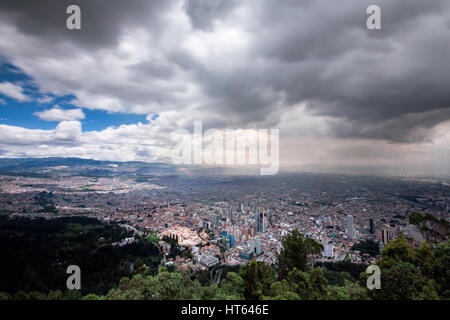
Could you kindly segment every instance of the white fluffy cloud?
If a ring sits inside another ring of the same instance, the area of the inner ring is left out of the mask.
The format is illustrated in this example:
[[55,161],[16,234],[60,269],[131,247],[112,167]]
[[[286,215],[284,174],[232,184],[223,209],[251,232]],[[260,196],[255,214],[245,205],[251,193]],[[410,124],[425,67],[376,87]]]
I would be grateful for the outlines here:
[[54,131],[54,136],[57,141],[61,140],[76,141],[81,135],[82,131],[81,127],[81,123],[78,121],[63,121],[59,123]]
[[57,105],[56,105],[51,109],[50,109],[38,112],[35,112],[34,115],[45,121],[70,121],[83,119],[86,117],[85,116],[84,112],[80,109],[68,109],[66,110],[62,109]]
[[43,95],[43,96],[36,99],[36,101],[40,104],[47,104],[53,102],[54,98],[50,96],[46,95]]
[[24,94],[24,91],[22,87],[18,85],[8,82],[1,82],[0,85],[0,94],[7,96],[21,102],[31,101],[31,98]]

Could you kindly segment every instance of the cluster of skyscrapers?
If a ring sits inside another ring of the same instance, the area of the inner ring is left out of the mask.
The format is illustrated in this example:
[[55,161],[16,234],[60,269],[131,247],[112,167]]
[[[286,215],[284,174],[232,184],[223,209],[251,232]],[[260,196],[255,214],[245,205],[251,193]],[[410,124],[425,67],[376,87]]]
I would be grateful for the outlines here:
[[265,231],[265,217],[264,212],[259,212],[259,209],[256,209],[254,217],[255,223],[255,232],[260,232],[264,233]]
[[235,239],[233,234],[229,234],[229,236],[227,231],[222,231],[222,242],[225,247],[226,245],[226,248],[230,248],[234,246],[235,242]]

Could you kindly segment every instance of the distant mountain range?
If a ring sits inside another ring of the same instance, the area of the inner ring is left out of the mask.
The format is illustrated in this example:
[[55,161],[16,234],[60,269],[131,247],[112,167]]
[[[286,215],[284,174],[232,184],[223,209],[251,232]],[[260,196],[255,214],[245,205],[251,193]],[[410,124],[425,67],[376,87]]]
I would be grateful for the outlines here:
[[103,176],[122,175],[153,175],[157,176],[162,175],[175,175],[179,173],[177,167],[173,165],[161,163],[148,163],[135,161],[129,162],[101,161],[89,159],[54,157],[48,158],[0,158],[0,174],[23,174],[33,176],[69,175]]
[[[65,175],[68,176],[90,176],[94,177],[117,176],[131,176],[138,179],[141,177],[145,180],[152,177],[170,177],[215,176],[260,176],[259,168],[255,167],[206,167],[190,165],[176,165],[168,163],[151,163],[139,161],[130,161],[126,162],[114,161],[108,161],[67,157],[50,157],[46,158],[0,158],[0,175],[15,175],[33,177],[48,177]],[[450,183],[450,177],[443,175],[438,176],[434,175],[422,175],[412,176],[404,175],[388,168],[364,168],[342,168],[335,172],[324,170],[320,170],[316,171],[311,168],[305,167],[293,168],[280,168],[278,175],[289,174],[307,173],[328,174],[361,175],[393,177],[402,177],[426,179],[431,179]]]
[[259,175],[259,169],[255,168],[224,168],[216,167],[212,168],[195,166],[182,166],[166,163],[150,163],[138,161],[121,162],[117,161],[105,161],[77,158],[53,157],[47,158],[0,158],[0,175],[17,175],[33,177],[49,177],[57,175],[84,176],[90,176],[94,177],[126,175],[149,177],[154,176],[181,176],[242,175]]

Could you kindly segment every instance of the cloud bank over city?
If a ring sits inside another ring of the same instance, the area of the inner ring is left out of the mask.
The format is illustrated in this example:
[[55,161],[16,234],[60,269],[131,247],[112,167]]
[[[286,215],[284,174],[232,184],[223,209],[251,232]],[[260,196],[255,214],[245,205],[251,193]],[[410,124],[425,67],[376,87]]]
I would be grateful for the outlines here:
[[[450,2],[443,0],[379,0],[313,1],[225,0],[97,1],[77,1],[82,13],[82,30],[67,30],[66,25],[66,9],[72,1],[4,1],[0,3],[0,59],[2,75],[10,75],[0,80],[0,112],[9,108],[21,108],[22,103],[35,104],[39,109],[30,108],[29,117],[33,123],[10,123],[6,116],[0,116],[0,157],[19,157],[71,156],[107,160],[170,161],[170,152],[176,142],[170,141],[170,133],[179,128],[191,129],[195,120],[203,121],[204,128],[239,129],[279,128],[280,132],[280,169],[338,171],[343,168],[361,168],[361,172],[383,173],[383,168],[403,174],[450,174],[450,63]],[[103,111],[107,114],[132,114],[145,116],[145,121],[84,130],[90,119],[88,111]],[[382,30],[367,30],[366,25],[366,8],[373,3],[382,9]],[[12,74],[21,72],[27,77],[15,79]],[[63,104],[57,97],[69,97]]]

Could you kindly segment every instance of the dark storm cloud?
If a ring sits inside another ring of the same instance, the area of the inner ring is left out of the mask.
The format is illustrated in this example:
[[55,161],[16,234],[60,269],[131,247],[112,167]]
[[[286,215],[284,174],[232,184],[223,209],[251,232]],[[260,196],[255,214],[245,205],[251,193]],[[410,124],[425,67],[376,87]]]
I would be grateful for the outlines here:
[[241,122],[251,123],[274,117],[279,104],[285,105],[280,111],[288,111],[289,105],[307,101],[308,110],[315,115],[337,117],[350,122],[335,127],[334,133],[341,136],[373,137],[401,141],[423,140],[425,132],[417,133],[416,129],[429,128],[449,119],[450,95],[450,30],[448,26],[450,19],[450,1],[376,1],[382,10],[382,31],[371,31],[366,28],[366,8],[375,1],[347,0],[337,3],[333,1],[255,1],[249,12],[253,12],[248,22],[244,22],[245,29],[253,34],[251,42],[251,57],[264,60],[257,65],[250,61],[246,67],[232,70],[225,75],[201,70],[199,78],[209,96],[215,97],[225,110],[238,113]]
[[[167,9],[173,1],[169,0],[142,0],[122,1],[74,0],[41,0],[37,1],[27,0],[22,1],[12,0],[1,0],[0,5],[0,19],[13,22],[23,33],[44,39],[51,42],[68,41],[93,49],[111,46],[115,45],[121,30],[125,26],[134,26],[139,25],[156,30],[160,27],[161,19]],[[72,32],[65,27],[67,17],[66,10],[68,6],[74,4],[80,6],[81,12],[82,27],[80,31]]]
[[210,30],[212,27],[212,22],[216,19],[220,19],[224,17],[235,7],[239,0],[185,0],[185,10],[189,17],[191,22],[194,27],[199,29]]

